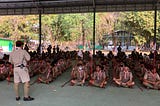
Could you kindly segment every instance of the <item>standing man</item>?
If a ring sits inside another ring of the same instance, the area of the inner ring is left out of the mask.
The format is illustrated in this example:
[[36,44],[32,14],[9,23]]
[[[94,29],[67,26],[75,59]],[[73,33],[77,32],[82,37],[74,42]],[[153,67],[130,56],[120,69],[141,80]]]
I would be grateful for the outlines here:
[[29,83],[30,79],[28,70],[26,66],[27,65],[27,61],[31,60],[30,59],[30,56],[27,51],[22,49],[23,47],[23,42],[19,41],[16,41],[16,46],[15,50],[11,53],[10,54],[9,58],[9,62],[14,65],[14,88],[16,95],[16,100],[18,101],[20,100],[19,91],[19,84],[20,82],[24,83],[24,96],[23,100],[26,101],[31,101],[35,99],[31,97],[29,95],[29,88],[30,84]]

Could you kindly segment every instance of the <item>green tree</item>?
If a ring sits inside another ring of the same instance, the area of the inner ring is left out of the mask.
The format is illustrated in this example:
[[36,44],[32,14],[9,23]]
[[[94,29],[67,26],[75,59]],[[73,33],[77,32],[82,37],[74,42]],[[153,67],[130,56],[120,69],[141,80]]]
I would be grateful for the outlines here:
[[[148,44],[150,44],[150,42],[153,42],[154,30],[154,12],[152,11],[148,11],[146,12],[127,12],[123,14],[123,22],[125,26],[128,31],[134,34],[136,42],[139,44],[137,45]],[[160,23],[159,12],[158,14],[157,25],[159,29]],[[159,39],[160,37],[158,30],[157,31],[157,39]],[[150,45],[146,45],[148,46]]]

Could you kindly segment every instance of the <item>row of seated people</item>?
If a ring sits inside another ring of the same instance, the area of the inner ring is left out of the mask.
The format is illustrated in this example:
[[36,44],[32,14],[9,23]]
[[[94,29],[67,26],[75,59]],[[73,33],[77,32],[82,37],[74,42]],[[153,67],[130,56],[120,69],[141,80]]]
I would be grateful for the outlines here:
[[58,62],[54,64],[54,66],[51,65],[49,61],[46,61],[46,64],[43,66],[42,67],[39,72],[40,72],[40,74],[38,78],[38,81],[44,83],[48,84],[49,83],[51,82],[59,76],[69,68],[72,66],[71,62],[68,58],[67,60],[65,59],[61,59],[59,60],[58,61]]
[[159,71],[160,67],[159,66],[159,60],[155,61],[152,59],[151,59],[147,61],[133,61],[134,63],[134,67],[132,69],[133,71],[140,81],[142,85],[148,88],[155,89],[160,89],[160,82]]
[[[37,81],[45,83],[47,83],[51,82],[59,76],[65,71],[72,65],[70,59],[59,59],[53,66],[51,63],[49,60],[50,59],[42,59],[44,60],[37,58],[32,58],[30,62],[29,60],[27,67],[26,65],[27,69],[28,67],[29,75],[32,77],[36,75],[38,75],[38,79]],[[5,63],[2,59],[0,62],[0,81],[2,81],[6,79],[6,80],[11,81],[11,77],[13,77],[13,65],[12,65],[8,62]]]
[[[91,69],[92,68],[89,62],[85,62],[87,63],[83,63],[75,65],[71,74],[73,80],[71,81],[71,85],[75,85],[77,84],[75,78],[80,75],[76,74],[81,71],[79,70],[82,68],[77,68],[81,65],[83,70],[87,70],[85,72],[85,78],[83,77],[85,79],[83,82],[87,80],[89,80],[89,84],[92,85],[98,86],[103,88],[107,84],[108,78],[108,68],[107,64],[95,65],[94,64],[95,68]],[[60,60],[61,62],[58,61],[58,62],[53,65],[50,64],[51,62],[47,60],[43,59],[45,60],[38,59],[34,59],[29,62],[28,68],[30,72],[30,75],[33,76],[39,74],[40,74],[40,78],[38,79],[43,79],[42,75],[43,76],[45,76],[44,79],[44,81],[41,80],[41,82],[47,83],[51,81],[56,77],[60,75],[64,70],[66,70],[65,66],[64,66],[60,64],[66,63],[64,62],[68,60]],[[115,69],[113,68],[117,67],[120,69],[124,70],[122,71],[120,70],[113,74],[113,80],[114,80],[116,84],[121,84],[123,83],[118,83],[119,79],[121,80],[123,80],[119,78],[122,76],[126,76],[122,74],[126,73],[126,72],[122,73],[125,70],[129,70],[127,72],[128,72],[132,74],[131,70],[132,72],[133,70],[140,79],[141,79],[143,85],[144,77],[146,71],[142,72],[141,69],[141,65],[143,64],[140,64],[136,61],[136,62],[131,58],[132,63],[133,65],[133,67],[131,67],[132,65],[123,66],[125,68],[121,68],[120,65],[112,64],[113,65],[108,67],[111,67],[113,70],[114,73],[116,71],[114,71]],[[104,55],[99,52],[98,52],[96,56],[98,56],[98,59],[97,58],[93,61],[96,61],[100,58],[104,58]],[[133,85],[127,87],[130,87],[134,85],[133,76],[133,75],[128,74],[132,80],[132,83]],[[137,66],[135,64],[139,64],[140,66],[140,72],[137,68],[136,70]],[[7,67],[6,64],[3,64],[1,68],[4,69],[3,66]],[[1,70],[1,73],[2,77],[0,76],[2,79],[3,77],[3,73],[6,71],[2,72]],[[89,54],[85,55],[83,56],[88,57]],[[72,55],[75,54],[77,53],[73,52]],[[48,76],[52,75],[52,77],[51,78]],[[145,59],[146,63],[148,60],[147,58],[147,60]],[[45,81],[45,78],[49,80]],[[149,70],[152,70],[148,68],[146,68]],[[57,70],[55,71],[50,71],[52,70]],[[109,61],[113,61],[111,60],[106,60]],[[121,85],[121,86],[125,85],[126,86],[125,84]],[[11,71],[7,71],[7,73],[9,72]],[[63,53],[59,54],[62,55],[62,54]],[[111,56],[114,57],[114,56],[115,55]],[[141,59],[137,60],[140,61],[140,60]],[[126,61],[129,62],[129,60]],[[84,84],[85,83],[81,84],[84,85]],[[79,78],[78,81],[79,83]],[[66,54],[65,52],[64,54]],[[70,56],[72,57],[74,56]],[[10,65],[8,66],[10,67]],[[12,69],[8,69],[10,70]],[[92,71],[93,69],[93,73]],[[62,68],[63,67],[65,68]],[[78,71],[75,71],[76,70]],[[6,78],[6,75],[5,76]],[[51,79],[48,79],[49,78]],[[74,81],[75,80],[75,83]]]
[[96,69],[95,72],[92,72],[91,65],[88,63],[90,62],[84,63],[81,61],[80,60],[77,64],[77,65],[74,66],[71,72],[71,79],[72,79],[70,83],[72,86],[75,85],[82,85],[82,86],[84,85],[86,80],[89,80],[90,84],[93,85],[98,86],[104,88],[106,86],[107,82],[107,80],[106,80],[108,76],[108,74],[106,68],[102,68],[102,66],[100,65],[96,65]]
[[[39,54],[35,51],[33,52],[29,52],[30,56],[31,54],[31,59],[28,63],[27,67],[30,75],[32,77],[36,75],[41,77],[42,76],[46,76],[42,74],[46,74],[49,69],[50,66],[51,68],[49,74],[50,77],[52,74],[52,80],[58,77],[62,72],[66,70],[66,67],[71,67],[67,64],[71,64],[69,63],[72,58],[75,58],[76,52],[77,51],[71,51],[63,52],[65,51],[60,51],[57,53],[50,55],[47,54],[49,53],[45,53]],[[12,65],[8,62],[9,58],[9,55],[5,55],[3,58],[2,60],[1,58],[2,64],[0,61],[0,80],[4,80],[7,79],[7,80],[12,82],[11,78],[13,75],[13,65]],[[43,82],[45,82],[44,80]],[[48,82],[47,80],[46,82]],[[65,65],[62,65],[63,64]]]
[[156,89],[160,89],[160,78],[158,73],[159,67],[155,67],[157,66],[147,64],[147,65],[142,63],[140,66],[141,68],[138,69],[140,70],[137,69],[136,73],[140,80],[143,85],[148,88]]
[[[74,68],[73,66],[73,69],[71,73],[71,77],[72,79],[70,83],[72,86],[75,85],[84,85],[87,80],[89,81],[89,85],[96,86],[101,88],[105,88],[106,85],[108,81],[109,77],[108,71],[108,67],[106,67],[103,65],[101,65],[97,64],[95,68],[95,71],[93,72],[89,72],[87,71],[91,69],[86,68],[87,66],[80,61]],[[134,84],[132,73],[130,72],[128,67],[124,67],[122,68],[121,66],[121,72],[120,70],[119,75],[118,77],[114,77],[113,79],[116,83],[117,84],[121,86],[130,87],[132,87],[135,83]]]
[[[142,77],[137,77],[142,79],[141,81],[144,86],[149,88],[156,89],[160,89],[160,79],[159,75],[156,71],[156,68],[144,69],[145,67],[142,65],[144,67],[140,67],[140,68],[142,71],[140,72],[144,74],[139,74],[139,71],[134,70],[137,68],[135,68],[131,69],[123,63],[121,63],[119,64],[114,66],[113,70],[112,71],[113,75],[113,79],[112,79],[115,83],[115,84],[119,86],[128,87],[132,88],[135,84],[133,75],[133,71],[137,76],[139,75]],[[73,67],[71,74],[71,79],[72,79],[70,83],[72,86],[75,85],[84,85],[88,79],[89,83],[89,85],[97,86],[98,87],[105,88],[105,87],[107,83],[109,78],[108,73],[109,72],[107,67],[104,67],[104,65],[96,65],[95,71],[91,72],[91,69],[87,68],[88,66],[81,61],[79,63]],[[91,66],[90,64],[89,66]]]

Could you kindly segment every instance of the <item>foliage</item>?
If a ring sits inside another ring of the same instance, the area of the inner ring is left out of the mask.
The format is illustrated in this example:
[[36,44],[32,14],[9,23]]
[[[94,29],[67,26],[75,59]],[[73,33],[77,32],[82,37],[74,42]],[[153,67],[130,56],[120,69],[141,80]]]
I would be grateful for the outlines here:
[[[102,43],[102,42],[106,43],[108,41],[104,38],[104,34],[105,36],[112,33],[116,30],[126,30],[133,34],[134,36],[135,41],[139,44],[149,44],[150,40],[152,40],[154,35],[154,12],[152,11],[147,11],[145,12],[124,12],[114,13],[116,12],[108,13],[96,13],[96,41]],[[77,43],[82,42],[82,36],[83,34],[85,38],[85,42],[91,41],[92,40],[93,30],[93,13],[84,13],[78,14],[58,14],[42,15],[42,40],[49,42],[53,45],[57,42],[59,43],[62,42],[74,41]],[[39,38],[39,16],[37,15],[24,15],[26,16],[20,15],[22,16],[1,16],[0,19],[0,37],[9,38],[15,41],[15,40],[20,39],[24,39],[27,41],[30,39],[38,40]],[[157,40],[160,41],[160,12],[158,12],[157,19]]]
[[[136,36],[135,38],[139,38],[134,40],[136,40],[138,44],[145,44],[143,43],[149,44],[152,40],[153,42],[154,30],[154,12],[152,11],[147,11],[143,12],[130,12],[122,13],[124,18],[123,18],[122,22],[124,25],[126,29],[127,30]],[[157,25],[157,29],[160,27],[160,15],[158,12]],[[157,39],[160,39],[160,32],[158,32],[158,30],[157,31]]]

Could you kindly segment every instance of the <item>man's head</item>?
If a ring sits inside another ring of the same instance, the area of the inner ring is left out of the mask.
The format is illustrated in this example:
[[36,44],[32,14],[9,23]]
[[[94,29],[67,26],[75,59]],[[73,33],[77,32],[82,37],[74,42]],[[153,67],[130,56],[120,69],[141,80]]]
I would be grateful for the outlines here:
[[129,68],[128,67],[124,67],[124,71],[127,72],[129,71]]
[[18,40],[17,42],[16,40],[16,47],[22,47],[24,43],[23,42]]
[[100,65],[98,63],[96,66],[96,71],[98,71],[98,72],[104,68]]
[[78,66],[82,66],[83,65],[83,61],[80,60],[77,65]]
[[156,67],[154,67],[151,69],[152,73],[156,73]]

